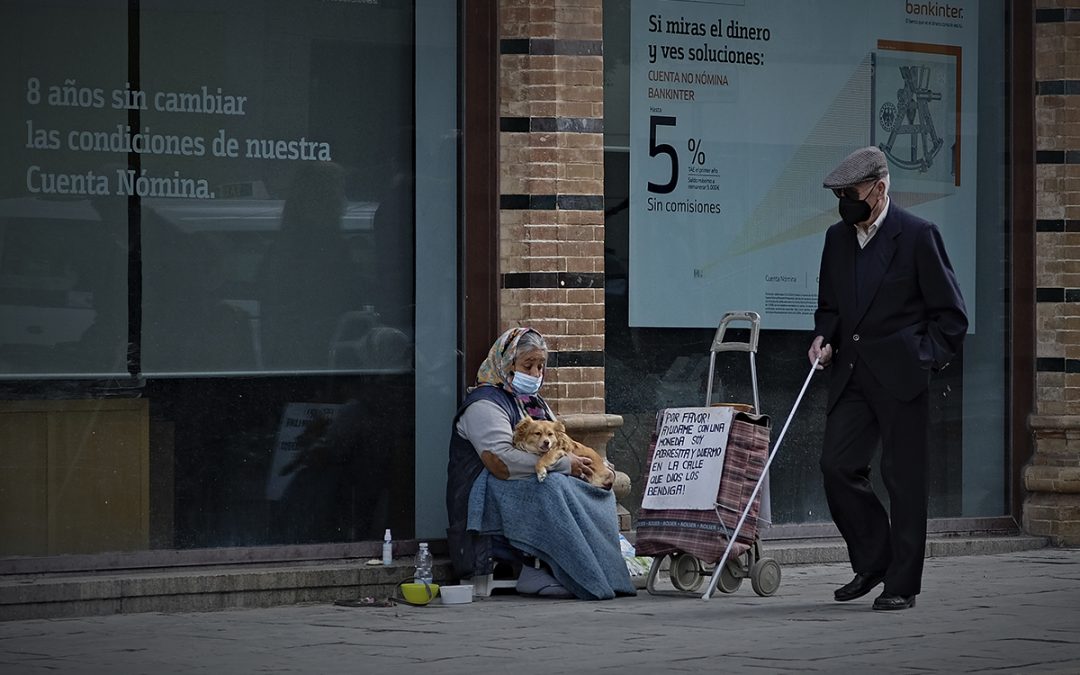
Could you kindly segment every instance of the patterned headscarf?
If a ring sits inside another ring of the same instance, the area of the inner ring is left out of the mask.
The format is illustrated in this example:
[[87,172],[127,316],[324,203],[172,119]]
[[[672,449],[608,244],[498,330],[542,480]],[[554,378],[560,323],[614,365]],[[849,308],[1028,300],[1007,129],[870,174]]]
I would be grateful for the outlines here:
[[519,395],[513,391],[508,381],[513,369],[513,365],[519,353],[519,344],[523,336],[531,332],[543,341],[542,335],[534,329],[522,327],[515,327],[504,332],[494,343],[477,373],[477,386],[495,386],[500,387],[514,395],[514,398],[522,413],[536,419],[556,419],[555,414],[539,394],[531,395]]
[[477,372],[477,385],[494,385],[510,390],[508,381],[518,354],[518,344],[523,335],[530,332],[540,335],[538,331],[524,327],[515,327],[507,330],[496,340]]

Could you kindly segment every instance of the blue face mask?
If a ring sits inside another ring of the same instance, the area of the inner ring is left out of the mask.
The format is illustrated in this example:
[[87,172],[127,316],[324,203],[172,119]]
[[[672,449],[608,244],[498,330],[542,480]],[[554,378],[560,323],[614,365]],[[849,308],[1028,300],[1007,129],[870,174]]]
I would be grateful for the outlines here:
[[511,385],[516,393],[524,395],[532,395],[537,393],[542,383],[542,375],[539,377],[535,377],[524,372],[516,371],[513,375]]

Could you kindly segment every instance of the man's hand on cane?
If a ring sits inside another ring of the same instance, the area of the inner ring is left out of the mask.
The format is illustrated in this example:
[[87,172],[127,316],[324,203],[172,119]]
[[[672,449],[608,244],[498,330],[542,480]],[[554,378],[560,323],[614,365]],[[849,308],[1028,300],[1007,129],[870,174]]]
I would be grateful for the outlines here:
[[816,370],[822,370],[830,364],[833,354],[833,350],[830,344],[823,344],[825,338],[819,335],[814,339],[808,352],[808,356],[811,363],[816,363]]

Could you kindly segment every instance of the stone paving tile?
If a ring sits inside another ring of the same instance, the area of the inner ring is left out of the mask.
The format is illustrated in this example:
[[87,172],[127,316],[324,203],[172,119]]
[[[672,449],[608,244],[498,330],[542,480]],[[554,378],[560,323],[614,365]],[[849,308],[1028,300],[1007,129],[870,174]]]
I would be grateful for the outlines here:
[[965,673],[969,672],[1080,673],[1080,549],[1048,549],[988,556],[966,556],[927,560],[924,592],[915,609],[901,612],[872,612],[872,595],[850,603],[833,603],[831,591],[851,578],[847,565],[785,566],[782,586],[774,598],[756,597],[747,583],[734,595],[718,595],[705,602],[696,597],[639,596],[598,603],[501,596],[455,607],[346,608],[323,604],[203,613],[125,615],[0,623],[0,669],[5,673],[369,673],[418,673],[421,667],[439,675],[562,673],[695,673],[725,670],[768,673]]

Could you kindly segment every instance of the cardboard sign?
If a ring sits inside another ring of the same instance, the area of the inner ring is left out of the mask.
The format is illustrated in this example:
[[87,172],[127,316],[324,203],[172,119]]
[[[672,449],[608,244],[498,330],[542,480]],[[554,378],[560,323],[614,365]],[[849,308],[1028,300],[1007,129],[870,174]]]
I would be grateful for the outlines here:
[[723,469],[723,463],[734,411],[732,407],[700,407],[696,408],[670,408],[658,412],[656,441],[650,461],[642,505],[643,509],[673,509],[712,510],[715,505]]

